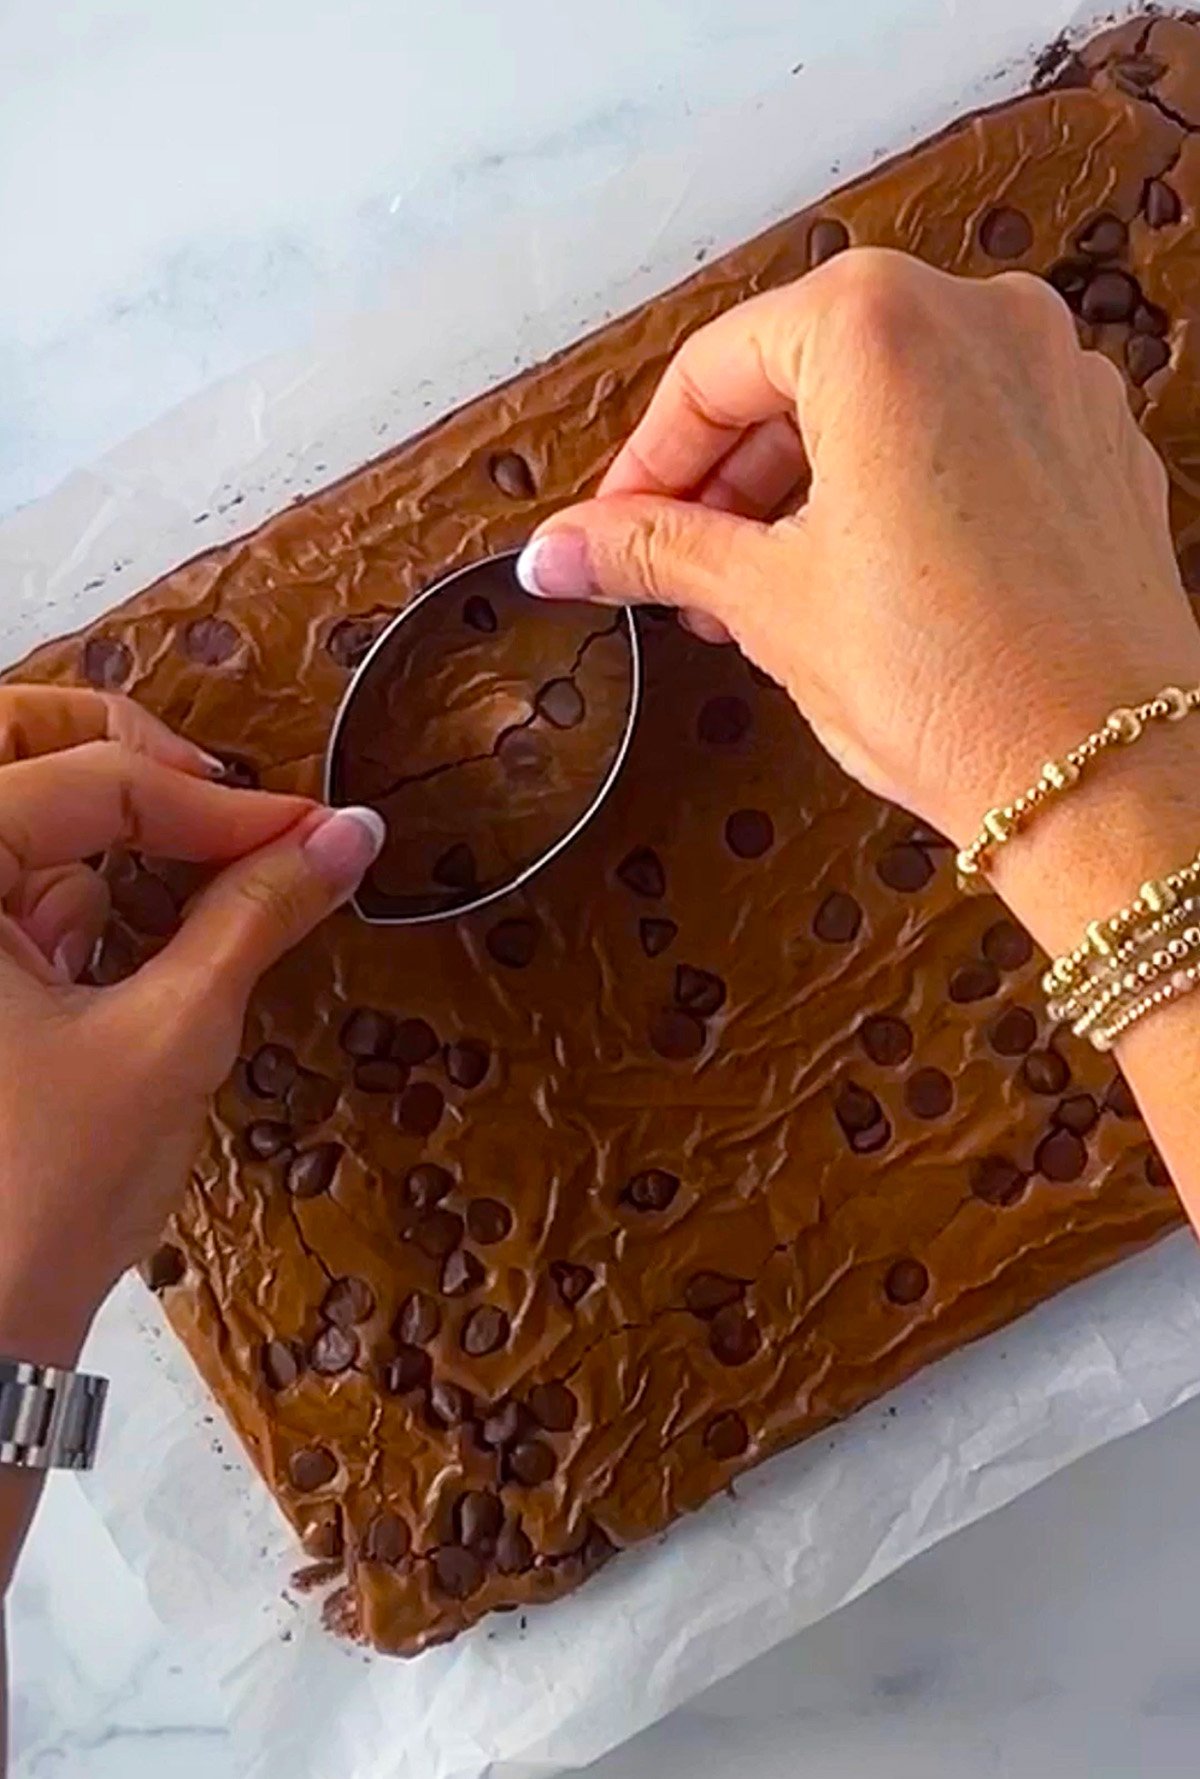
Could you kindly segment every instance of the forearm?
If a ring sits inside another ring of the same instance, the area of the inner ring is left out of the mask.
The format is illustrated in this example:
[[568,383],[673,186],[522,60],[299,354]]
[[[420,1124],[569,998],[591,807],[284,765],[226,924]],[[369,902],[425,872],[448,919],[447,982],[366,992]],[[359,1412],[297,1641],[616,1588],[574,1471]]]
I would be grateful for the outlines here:
[[[1200,719],[1194,718],[1156,733],[1100,763],[1089,777],[996,855],[995,887],[1042,945],[1052,954],[1075,946],[1089,920],[1103,918],[1132,900],[1145,880],[1178,869],[1200,852]],[[1197,992],[1147,1016],[1119,1041],[1113,1056],[1127,1078],[1194,1225],[1200,1230],[1200,996]]]

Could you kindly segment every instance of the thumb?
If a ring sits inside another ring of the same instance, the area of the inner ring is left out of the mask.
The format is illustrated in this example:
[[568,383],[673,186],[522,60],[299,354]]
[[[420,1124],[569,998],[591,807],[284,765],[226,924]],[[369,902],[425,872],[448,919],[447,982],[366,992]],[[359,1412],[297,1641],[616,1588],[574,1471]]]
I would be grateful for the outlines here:
[[596,599],[618,603],[662,603],[705,612],[738,634],[747,604],[768,587],[779,566],[779,543],[770,525],[694,502],[647,495],[602,497],[567,508],[538,531],[522,552],[515,569],[521,586],[529,593],[546,598]]
[[382,817],[370,807],[312,811],[282,837],[224,869],[193,904],[177,937],[134,978],[140,988],[150,992],[165,991],[176,1004],[217,1000],[220,1011],[239,1020],[255,983],[266,970],[352,894],[385,842],[386,830]]

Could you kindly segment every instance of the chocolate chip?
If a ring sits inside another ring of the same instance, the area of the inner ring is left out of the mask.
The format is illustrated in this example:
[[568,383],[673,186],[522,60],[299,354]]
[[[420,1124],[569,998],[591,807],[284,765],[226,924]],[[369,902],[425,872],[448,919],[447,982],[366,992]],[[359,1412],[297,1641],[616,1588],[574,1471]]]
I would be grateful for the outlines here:
[[510,1325],[508,1316],[502,1309],[485,1303],[473,1310],[464,1324],[461,1335],[461,1342],[464,1352],[473,1357],[481,1357],[494,1352],[504,1345],[508,1338]]
[[475,890],[478,882],[478,868],[474,854],[466,842],[457,842],[440,855],[431,868],[431,876],[434,882],[443,887],[464,892]]
[[270,1043],[260,1047],[249,1060],[247,1067],[247,1079],[254,1093],[267,1098],[281,1098],[297,1079],[298,1067],[294,1054],[282,1045]]
[[740,1302],[746,1289],[743,1281],[711,1271],[699,1271],[692,1274],[685,1287],[684,1300],[689,1313],[706,1320],[728,1305]]
[[706,1037],[705,1028],[698,1018],[684,1011],[672,1008],[662,1010],[652,1018],[649,1030],[649,1041],[654,1050],[665,1059],[675,1061],[689,1060],[700,1054],[704,1047]]
[[676,965],[674,980],[674,992],[677,1005],[701,1018],[711,1018],[724,1004],[727,994],[726,985],[720,976],[708,970],[686,964]]
[[981,946],[984,957],[999,969],[1005,971],[1014,971],[1024,966],[1032,958],[1033,948],[1032,940],[1026,932],[1010,920],[1002,919],[992,924],[983,935]]
[[447,1046],[445,1052],[445,1062],[447,1074],[454,1085],[469,1090],[479,1085],[487,1075],[490,1059],[490,1053],[486,1045],[476,1040],[464,1039]]
[[594,1281],[594,1273],[586,1266],[563,1261],[555,1261],[549,1267],[550,1276],[560,1298],[566,1305],[573,1307],[589,1289]]
[[1088,1093],[1077,1093],[1061,1101],[1054,1114],[1054,1123],[1082,1137],[1086,1135],[1099,1120],[1099,1108],[1093,1096]]
[[648,898],[656,899],[664,896],[666,885],[665,872],[659,855],[650,847],[637,847],[627,854],[616,869],[616,875],[622,884],[636,894]]
[[1102,259],[1117,257],[1124,251],[1128,240],[1128,230],[1126,225],[1117,215],[1105,212],[1090,220],[1077,234],[1075,244],[1079,251],[1091,258]]
[[329,1078],[307,1071],[300,1075],[286,1095],[288,1109],[294,1122],[302,1126],[311,1127],[325,1122],[332,1116],[337,1107],[340,1096],[338,1084]]
[[656,1168],[650,1168],[639,1172],[630,1178],[620,1195],[622,1202],[641,1212],[660,1212],[668,1208],[677,1193],[680,1183],[679,1177],[668,1171]]
[[127,878],[115,880],[111,885],[113,905],[124,920],[138,932],[153,937],[167,937],[174,933],[179,924],[179,912],[173,896],[165,883],[148,871],[134,871]]
[[1200,594],[1200,541],[1194,541],[1181,548],[1178,554],[1178,562],[1181,578],[1185,589],[1192,594]]
[[1121,1119],[1141,1118],[1139,1108],[1131,1090],[1124,1076],[1118,1073],[1111,1082],[1105,1094],[1104,1109]]
[[639,922],[639,937],[645,954],[651,958],[657,957],[668,948],[678,932],[677,924],[673,920],[653,917],[642,917]]
[[432,1561],[437,1584],[444,1593],[455,1599],[465,1599],[481,1587],[484,1577],[483,1564],[473,1552],[459,1545],[447,1545],[439,1548],[434,1554]]
[[374,1516],[368,1524],[363,1538],[363,1554],[367,1561],[388,1565],[399,1564],[408,1553],[411,1546],[411,1535],[405,1522],[392,1512],[382,1511]]
[[332,1514],[321,1515],[311,1520],[301,1534],[302,1547],[310,1556],[327,1560],[341,1556],[344,1548],[344,1539],[339,1515],[336,1509]]
[[978,232],[979,242],[984,252],[991,258],[1001,260],[1017,259],[1027,253],[1033,244],[1033,229],[1029,219],[1023,212],[1009,206],[998,206],[989,210],[980,221]]
[[616,1548],[603,1530],[593,1522],[590,1524],[579,1553],[585,1573],[589,1575],[594,1573],[616,1554]]
[[1078,312],[1081,306],[1083,296],[1094,269],[1091,263],[1085,259],[1073,258],[1058,261],[1050,267],[1046,275],[1047,280],[1073,311]]
[[950,999],[958,1003],[968,1003],[989,997],[997,992],[1000,986],[999,975],[995,965],[986,960],[961,965],[951,976],[949,986]]
[[884,1116],[867,1129],[853,1133],[850,1137],[850,1147],[855,1153],[864,1154],[875,1153],[885,1147],[890,1140],[892,1133],[890,1123]]
[[468,1490],[459,1498],[455,1508],[456,1535],[460,1544],[469,1548],[491,1550],[504,1524],[504,1509],[500,1498],[490,1490]]
[[374,1292],[366,1281],[357,1276],[344,1276],[334,1281],[327,1290],[321,1304],[321,1313],[328,1321],[344,1326],[365,1322],[372,1316],[375,1306]]
[[212,749],[217,757],[223,761],[224,770],[220,782],[229,788],[246,789],[260,789],[261,779],[258,767],[250,760],[244,756],[227,753],[222,750]]
[[500,921],[488,931],[485,940],[486,949],[495,962],[507,968],[518,969],[527,967],[535,955],[540,935],[540,925],[533,919],[516,917]]
[[362,1060],[355,1064],[353,1075],[354,1086],[360,1091],[373,1094],[395,1094],[401,1091],[407,1083],[409,1072],[405,1066],[393,1059],[384,1057]]
[[950,1109],[953,1098],[952,1082],[943,1071],[933,1066],[918,1069],[905,1084],[904,1094],[906,1105],[913,1116],[922,1119],[932,1119],[944,1116]]
[[553,1449],[542,1440],[529,1439],[513,1446],[508,1452],[505,1467],[506,1475],[530,1487],[540,1486],[552,1477],[556,1468],[556,1461]]
[[429,1402],[431,1410],[439,1422],[446,1428],[464,1426],[471,1418],[473,1411],[473,1402],[468,1392],[460,1386],[448,1380],[438,1380],[431,1386]]
[[910,1258],[904,1258],[897,1261],[889,1268],[884,1283],[885,1294],[892,1303],[902,1306],[907,1306],[918,1302],[928,1291],[930,1281],[928,1270],[920,1261]]
[[445,1102],[441,1091],[433,1082],[419,1081],[406,1086],[396,1104],[396,1121],[402,1129],[413,1135],[424,1137],[432,1133],[441,1119]]
[[448,1170],[434,1163],[422,1163],[411,1168],[405,1178],[404,1195],[407,1203],[417,1210],[431,1210],[447,1196],[454,1186],[454,1177]]
[[289,1164],[286,1176],[286,1188],[296,1198],[312,1198],[327,1191],[332,1184],[342,1153],[341,1146],[327,1142],[296,1154]]
[[293,1453],[288,1464],[289,1477],[294,1487],[302,1491],[312,1491],[327,1485],[337,1473],[337,1461],[332,1452],[321,1446],[300,1449]]
[[237,649],[241,639],[235,627],[224,619],[203,616],[185,625],[180,638],[180,646],[185,656],[198,665],[217,666],[228,660]]
[[974,1196],[994,1207],[1007,1207],[1016,1202],[1023,1194],[1027,1185],[1026,1176],[1012,1162],[1002,1156],[989,1156],[981,1159],[972,1171],[971,1190]]
[[705,1448],[714,1459],[723,1462],[731,1460],[745,1452],[749,1443],[748,1429],[740,1414],[731,1410],[713,1415],[706,1424],[703,1437]]
[[380,625],[366,620],[346,619],[334,624],[325,641],[325,649],[335,664],[347,671],[354,671],[365,658],[379,633]]
[[747,1314],[740,1304],[727,1306],[716,1313],[709,1324],[709,1345],[714,1357],[723,1365],[738,1366],[749,1362],[756,1354],[761,1343],[761,1337],[757,1325]]
[[480,1431],[483,1443],[490,1448],[497,1449],[508,1446],[530,1428],[532,1416],[522,1405],[511,1399],[493,1407],[492,1411],[484,1418]]
[[868,1090],[852,1082],[848,1082],[839,1087],[834,1108],[836,1117],[843,1130],[849,1135],[864,1132],[876,1126],[883,1116],[883,1110],[876,1096]]
[[736,695],[718,695],[707,700],[700,710],[697,722],[697,733],[701,741],[713,745],[732,745],[742,740],[751,727],[752,718],[750,708],[744,699]]
[[263,1345],[260,1362],[264,1380],[270,1389],[279,1391],[290,1387],[299,1377],[302,1366],[301,1356],[294,1343],[278,1339],[272,1339]]
[[334,1324],[330,1324],[321,1329],[313,1341],[309,1351],[309,1362],[312,1369],[320,1375],[336,1376],[350,1369],[358,1359],[359,1343],[355,1334],[348,1329]]
[[400,1061],[409,1066],[418,1066],[430,1060],[437,1052],[439,1047],[436,1033],[426,1020],[419,1018],[410,1018],[402,1021],[395,1027],[391,1042],[392,1054]]
[[531,782],[544,775],[551,759],[551,747],[545,736],[519,724],[504,732],[496,743],[495,754],[510,778],[520,781]]
[[1170,332],[1170,318],[1166,311],[1157,305],[1142,299],[1134,313],[1131,325],[1136,333],[1163,338]]
[[461,1244],[464,1228],[463,1218],[456,1213],[444,1208],[437,1208],[430,1211],[408,1232],[410,1237],[422,1251],[432,1258],[443,1259]]
[[501,492],[515,500],[527,501],[535,497],[536,489],[533,475],[525,458],[515,451],[505,451],[491,456],[488,467],[491,479]]
[[547,1431],[563,1432],[573,1428],[577,1417],[578,1403],[573,1393],[564,1383],[554,1381],[534,1386],[529,1393],[529,1407],[536,1421]]
[[725,823],[725,841],[730,851],[740,858],[753,859],[764,855],[774,843],[775,831],[771,817],[761,810],[747,808],[737,810],[730,814]]
[[395,1320],[394,1331],[398,1339],[405,1344],[419,1346],[434,1339],[440,1326],[441,1314],[436,1302],[428,1295],[419,1291],[413,1291],[405,1299]]
[[1086,322],[1099,324],[1125,322],[1130,319],[1139,301],[1140,293],[1137,281],[1127,273],[1113,269],[1105,269],[1095,273],[1086,286],[1081,299],[1081,315]]
[[133,669],[133,656],[127,645],[117,640],[103,637],[92,637],[84,644],[81,660],[83,676],[90,685],[100,690],[117,690],[126,683]]
[[1153,230],[1172,226],[1180,221],[1182,214],[1181,200],[1175,189],[1162,179],[1154,178],[1147,182],[1143,193],[1142,206],[1147,223]]
[[495,1557],[497,1569],[504,1574],[518,1574],[526,1572],[533,1564],[533,1550],[530,1541],[518,1525],[509,1522],[503,1528],[497,1540]]
[[579,725],[586,713],[584,697],[570,678],[559,678],[546,683],[538,691],[535,698],[535,708],[540,716],[556,728],[568,729]]
[[1030,1050],[1037,1038],[1037,1021],[1028,1009],[1019,1006],[1008,1008],[993,1021],[988,1032],[989,1043],[997,1054],[1008,1057],[1021,1055]]
[[1058,1052],[1051,1050],[1031,1051],[1025,1058],[1021,1070],[1022,1080],[1030,1090],[1041,1095],[1056,1096],[1064,1090],[1070,1078],[1070,1070],[1065,1060]]
[[912,1053],[913,1043],[911,1031],[903,1020],[891,1015],[871,1015],[864,1020],[859,1029],[859,1039],[869,1058],[879,1066],[894,1067],[904,1063]]
[[371,1008],[356,1008],[348,1015],[341,1028],[339,1040],[342,1050],[355,1059],[370,1060],[386,1056],[390,1049],[396,1028],[394,1019],[386,1013]]
[[809,269],[814,269],[846,249],[850,244],[850,236],[847,227],[839,218],[820,218],[813,223],[809,230],[807,244],[807,261]]
[[1047,1179],[1058,1182],[1069,1182],[1078,1179],[1087,1167],[1087,1149],[1083,1141],[1071,1129],[1059,1128],[1043,1139],[1038,1146],[1035,1157],[1035,1169]]
[[145,1262],[142,1269],[143,1278],[152,1291],[159,1292],[180,1283],[186,1273],[186,1261],[183,1253],[175,1244],[165,1243],[157,1248]]
[[483,596],[476,594],[467,598],[462,609],[462,619],[467,626],[485,634],[492,634],[496,632],[498,625],[496,613],[490,601]]
[[250,1154],[257,1159],[268,1160],[280,1155],[291,1145],[291,1131],[289,1125],[273,1120],[259,1120],[250,1124],[245,1130],[245,1145]]
[[1141,386],[1170,363],[1171,351],[1167,342],[1163,339],[1134,332],[1125,343],[1125,362],[1131,380],[1135,386]]
[[492,1245],[505,1239],[512,1229],[513,1217],[509,1207],[500,1201],[489,1197],[480,1197],[470,1201],[466,1210],[466,1226],[471,1239],[481,1245]]
[[879,877],[888,887],[899,892],[912,893],[922,889],[934,876],[934,867],[926,853],[916,846],[905,843],[889,847],[877,861],[876,869]]
[[407,1395],[427,1387],[432,1373],[432,1365],[429,1355],[419,1346],[400,1345],[394,1357],[384,1370],[385,1387],[394,1395]]
[[816,937],[827,943],[847,943],[854,939],[860,928],[862,920],[862,910],[854,897],[844,891],[834,891],[828,894],[817,909],[813,922],[813,931]]
[[1171,1188],[1173,1183],[1163,1158],[1156,1148],[1151,1148],[1144,1165],[1144,1172],[1148,1184],[1156,1188]]
[[456,1249],[447,1256],[442,1268],[440,1286],[443,1295],[453,1297],[466,1295],[482,1286],[486,1277],[485,1268],[475,1255],[468,1250]]

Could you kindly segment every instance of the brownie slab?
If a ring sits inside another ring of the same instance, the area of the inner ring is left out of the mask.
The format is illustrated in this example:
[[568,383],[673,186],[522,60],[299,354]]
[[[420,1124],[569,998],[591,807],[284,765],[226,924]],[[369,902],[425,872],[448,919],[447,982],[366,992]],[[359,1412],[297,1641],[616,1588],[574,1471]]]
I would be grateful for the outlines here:
[[[937,1357],[1176,1226],[1180,1209],[1123,1082],[1109,1063],[1048,1025],[1033,946],[994,901],[959,899],[942,839],[857,789],[823,755],[789,701],[731,649],[710,648],[650,611],[640,616],[647,689],[630,759],[612,798],[576,843],[519,894],[473,917],[414,931],[372,929],[344,912],[271,973],[253,1003],[240,1065],[219,1095],[186,1201],[149,1269],[171,1319],[311,1556],[328,1561],[330,1625],[386,1650],[414,1653],[500,1607],[550,1599],[720,1490],[751,1464],[857,1408]],[[1167,460],[1183,577],[1200,591],[1200,366],[1197,362],[1200,34],[1192,23],[1147,17],[1044,69],[1045,89],[963,123],[708,266],[688,281],[241,540],[182,566],[86,633],[42,649],[15,671],[23,678],[120,686],[229,760],[239,782],[317,792],[326,737],[352,668],[385,620],[445,571],[519,542],[556,506],[593,488],[683,337],[714,315],[853,243],[892,245],[969,276],[1019,268],[1049,277],[1076,313],[1083,338],[1122,367],[1140,420]],[[189,886],[186,873],[127,857],[112,864],[117,915],[99,972],[111,981],[166,938]]]

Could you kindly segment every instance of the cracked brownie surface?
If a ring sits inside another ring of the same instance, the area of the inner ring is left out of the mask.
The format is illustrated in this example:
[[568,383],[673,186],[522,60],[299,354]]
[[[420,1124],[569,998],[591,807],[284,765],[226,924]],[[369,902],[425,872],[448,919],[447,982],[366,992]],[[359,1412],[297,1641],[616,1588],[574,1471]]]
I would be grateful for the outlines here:
[[[610,800],[576,843],[523,891],[467,920],[388,933],[339,914],[271,974],[254,1001],[239,1067],[218,1096],[187,1199],[146,1274],[315,1564],[333,1629],[411,1653],[502,1607],[550,1599],[729,1484],[741,1470],[878,1395],[931,1360],[1171,1229],[1180,1211],[1125,1085],[1110,1064],[1047,1023],[1033,945],[994,901],[958,899],[942,838],[851,785],[823,755],[787,699],[732,650],[706,647],[654,612],[641,615],[646,697],[628,765]],[[352,669],[388,617],[444,571],[521,542],[539,519],[595,484],[684,335],[728,306],[856,243],[893,245],[970,276],[1017,267],[1049,278],[1076,315],[1082,338],[1121,367],[1138,419],[1165,457],[1184,583],[1200,593],[1200,365],[1197,361],[1200,33],[1190,20],[1142,18],[1044,63],[1040,90],[954,128],[711,264],[693,278],[239,541],[186,564],[86,632],[34,654],[20,676],[123,688],[225,758],[235,782],[316,792],[325,738]],[[115,914],[96,976],[112,982],[170,935],[192,882],[186,869],[124,855],[109,862]]]

